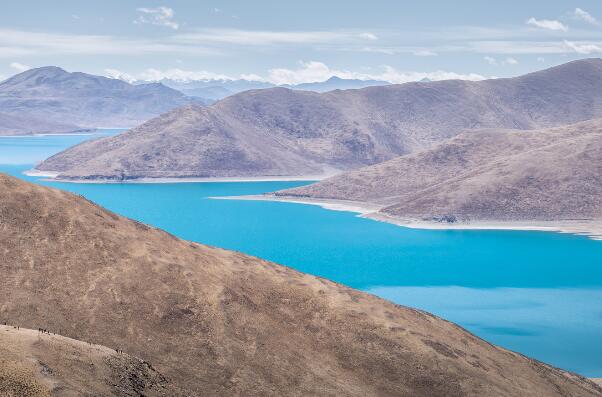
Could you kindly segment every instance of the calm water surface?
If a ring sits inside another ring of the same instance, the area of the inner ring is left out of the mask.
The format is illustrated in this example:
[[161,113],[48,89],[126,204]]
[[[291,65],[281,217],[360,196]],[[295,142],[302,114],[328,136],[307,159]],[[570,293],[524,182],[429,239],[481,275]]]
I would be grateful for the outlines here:
[[53,136],[0,138],[0,170],[27,180],[75,192],[121,214],[164,229],[183,238],[252,254],[370,292],[400,304],[422,308],[457,323],[492,342],[587,376],[602,377],[602,243],[578,236],[544,232],[506,231],[452,231],[408,229],[356,217],[353,213],[330,211],[313,206],[273,202],[213,200],[207,197],[254,194],[305,184],[298,182],[148,184],[79,184],[48,182],[21,174],[36,162],[78,142],[116,132],[106,131],[94,136]]

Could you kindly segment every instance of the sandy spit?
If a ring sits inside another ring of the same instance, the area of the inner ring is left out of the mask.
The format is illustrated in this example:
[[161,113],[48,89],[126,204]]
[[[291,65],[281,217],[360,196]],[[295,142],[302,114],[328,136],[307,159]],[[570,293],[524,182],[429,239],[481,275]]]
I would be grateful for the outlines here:
[[560,232],[587,236],[595,240],[602,240],[602,221],[586,220],[544,221],[482,221],[451,223],[432,222],[421,220],[396,217],[379,212],[383,207],[382,205],[353,201],[318,199],[264,195],[250,195],[246,196],[212,197],[214,199],[252,200],[276,201],[320,206],[325,209],[358,213],[360,217],[393,224],[398,226],[419,229],[460,230],[514,230]]

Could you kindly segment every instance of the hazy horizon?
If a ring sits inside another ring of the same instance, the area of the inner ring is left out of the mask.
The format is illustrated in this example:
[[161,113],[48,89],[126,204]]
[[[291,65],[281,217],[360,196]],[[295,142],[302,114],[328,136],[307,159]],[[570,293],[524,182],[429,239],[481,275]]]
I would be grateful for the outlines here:
[[511,77],[578,59],[601,56],[602,50],[602,3],[593,0],[571,1],[533,1],[519,6],[469,1],[458,4],[434,1],[407,4],[382,0],[359,4],[338,1],[293,3],[226,1],[210,3],[183,1],[105,2],[101,5],[67,0],[57,4],[40,1],[6,4],[0,17],[0,81],[32,67],[55,65],[68,70],[133,80],[157,80],[168,78],[195,80],[228,78],[257,80],[278,84],[296,84],[326,80],[330,77],[383,80],[395,83],[427,79],[436,80],[455,78],[475,80],[494,77]]

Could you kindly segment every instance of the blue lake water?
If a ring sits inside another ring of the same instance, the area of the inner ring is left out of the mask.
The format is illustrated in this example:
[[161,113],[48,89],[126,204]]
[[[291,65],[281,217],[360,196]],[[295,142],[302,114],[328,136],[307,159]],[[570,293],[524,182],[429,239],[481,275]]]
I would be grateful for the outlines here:
[[91,138],[91,136],[41,136],[37,137],[0,138],[0,171],[37,183],[76,192],[118,213],[164,229],[183,238],[248,253],[370,292],[400,304],[421,308],[455,322],[489,341],[587,376],[602,377],[602,243],[580,236],[543,232],[509,231],[454,231],[409,229],[356,217],[354,213],[330,211],[314,206],[285,203],[224,200],[213,200],[208,197],[254,194],[300,185],[304,182],[204,183],[158,184],[80,184],[48,182],[21,174],[35,163],[62,149]]

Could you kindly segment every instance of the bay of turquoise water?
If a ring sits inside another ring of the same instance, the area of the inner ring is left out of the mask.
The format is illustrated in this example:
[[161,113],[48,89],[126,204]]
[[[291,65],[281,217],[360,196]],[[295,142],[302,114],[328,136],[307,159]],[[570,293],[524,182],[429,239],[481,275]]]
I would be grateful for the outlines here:
[[0,171],[37,183],[75,192],[118,213],[164,229],[182,238],[248,253],[375,294],[400,304],[420,308],[455,322],[488,341],[587,376],[602,377],[602,243],[581,236],[544,232],[514,231],[469,231],[421,230],[405,228],[360,218],[349,212],[330,211],[314,206],[286,203],[225,200],[213,200],[208,197],[255,194],[304,184],[308,182],[201,183],[161,184],[82,184],[49,182],[21,174],[35,163],[65,148],[86,140],[116,132],[106,131],[93,136],[0,137]]

